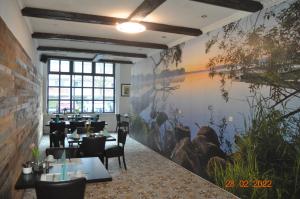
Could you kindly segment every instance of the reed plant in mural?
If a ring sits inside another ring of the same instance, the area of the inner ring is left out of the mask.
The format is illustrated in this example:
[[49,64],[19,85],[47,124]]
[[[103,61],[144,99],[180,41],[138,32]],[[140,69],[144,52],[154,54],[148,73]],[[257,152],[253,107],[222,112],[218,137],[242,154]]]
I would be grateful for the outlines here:
[[[232,143],[226,137],[225,139],[226,129],[228,125],[228,121],[225,116],[220,119],[220,121],[215,121],[214,112],[213,106],[209,104],[208,109],[210,113],[209,126],[210,126],[218,131],[218,137],[220,144],[220,145],[224,151],[225,152],[228,154],[231,154],[233,149],[232,148]],[[197,123],[194,123],[198,126],[199,129],[200,127],[201,126]]]
[[[228,82],[237,79],[249,83],[249,88],[253,95],[254,100],[251,106],[251,119],[245,123],[248,127],[245,133],[236,139],[235,144],[236,151],[231,156],[231,161],[227,161],[226,168],[215,163],[213,178],[215,183],[242,198],[300,198],[300,185],[299,181],[300,175],[300,149],[299,145],[300,135],[299,121],[300,115],[300,86],[299,82],[300,72],[299,66],[300,62],[299,56],[300,48],[300,25],[299,21],[300,11],[300,0],[291,0],[281,4],[282,9],[266,9],[254,15],[248,20],[241,20],[225,26],[222,31],[212,36],[206,44],[206,53],[216,46],[219,54],[209,59],[208,67],[212,78],[218,74],[221,78],[220,90],[225,102],[229,100],[230,92],[225,89]],[[255,180],[272,180],[272,188],[240,188],[240,180],[246,180],[251,183]],[[260,94],[260,87],[269,86],[269,94]],[[236,183],[234,187],[226,187],[226,181],[232,180]],[[220,65],[224,70],[217,72]],[[267,24],[273,24],[268,28]]]
[[[299,127],[295,129],[290,127],[296,122],[300,122],[299,117],[287,118],[283,118],[284,112],[273,109],[268,109],[263,99],[260,98],[253,107],[251,122],[251,127],[248,128],[246,133],[236,139],[236,151],[231,157],[231,161],[228,161],[226,167],[224,168],[216,164],[212,175],[215,183],[242,198],[293,198],[295,199],[300,197],[300,185],[299,181],[300,175],[300,149],[299,145],[300,137],[300,131]],[[254,188],[253,182],[256,180],[272,180],[272,185],[268,188]],[[249,181],[249,187],[245,188],[241,187],[240,181]],[[236,184],[232,187],[226,187],[226,181],[233,180]]]

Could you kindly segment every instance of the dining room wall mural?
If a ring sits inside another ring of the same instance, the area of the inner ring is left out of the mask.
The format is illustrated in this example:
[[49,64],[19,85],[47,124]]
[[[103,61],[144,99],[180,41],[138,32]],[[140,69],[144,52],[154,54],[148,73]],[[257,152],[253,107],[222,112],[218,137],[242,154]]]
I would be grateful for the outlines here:
[[240,20],[154,55],[143,61],[135,64],[132,70],[131,101],[131,136],[156,151],[193,172],[242,198],[300,198],[300,124],[299,120],[300,104],[300,0],[289,0],[258,12]]

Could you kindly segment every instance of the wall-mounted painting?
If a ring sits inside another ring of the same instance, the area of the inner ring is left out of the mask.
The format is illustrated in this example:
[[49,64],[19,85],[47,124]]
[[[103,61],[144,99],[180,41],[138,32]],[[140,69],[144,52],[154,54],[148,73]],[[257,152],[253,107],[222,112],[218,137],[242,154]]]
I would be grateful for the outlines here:
[[128,84],[121,84],[121,96],[124,97],[129,97],[130,95],[130,86],[132,85]]
[[131,135],[137,140],[189,170],[242,198],[300,198],[300,70],[300,0],[288,0],[282,3],[260,11],[240,20],[164,51],[134,65],[132,70],[131,113],[132,117]]

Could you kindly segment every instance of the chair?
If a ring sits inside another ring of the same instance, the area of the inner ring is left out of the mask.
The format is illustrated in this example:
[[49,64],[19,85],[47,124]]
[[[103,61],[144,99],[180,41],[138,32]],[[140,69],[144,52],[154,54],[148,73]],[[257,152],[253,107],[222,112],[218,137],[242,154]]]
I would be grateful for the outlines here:
[[78,156],[78,148],[76,147],[61,148],[59,147],[53,147],[51,148],[47,148],[45,152],[46,152],[46,156],[51,155],[53,155],[55,159],[60,159],[64,151],[65,151],[66,155],[66,158],[77,158]]
[[127,132],[129,135],[129,122],[125,121],[121,121],[118,126],[117,129],[117,133],[119,129],[123,129],[122,130]]
[[94,133],[97,132],[102,131],[104,129],[105,125],[105,121],[100,121],[102,122],[91,122],[91,126]]
[[117,123],[116,128],[116,133],[118,130],[119,125],[121,122],[121,115],[120,114],[116,114],[116,119]]
[[74,199],[83,199],[84,197],[85,188],[86,184],[86,179],[84,178],[78,178],[78,179],[66,181],[57,182],[37,181],[35,185],[35,187],[37,199],[55,199],[59,198]]
[[119,129],[124,129],[122,130],[127,131],[128,135],[129,133],[129,122],[127,121],[122,121],[122,116],[120,114],[116,114],[117,125],[116,127],[116,131],[117,133]]
[[109,158],[118,157],[119,165],[121,168],[121,163],[120,158],[122,155],[123,159],[124,168],[127,170],[125,159],[124,149],[126,141],[127,133],[129,132],[122,130],[124,129],[119,129],[118,132],[118,141],[117,145],[113,145],[106,148],[104,154],[105,158],[106,162],[105,160],[106,169],[108,169],[108,160]]
[[103,137],[84,137],[81,143],[79,149],[81,158],[82,157],[99,157],[102,162],[104,162],[104,154],[106,137],[102,136]]
[[[70,122],[70,126],[71,132],[72,132],[78,128],[84,128],[85,126],[85,121],[72,121]],[[80,133],[82,132],[77,132]]]
[[50,132],[49,137],[50,143],[50,147],[60,147],[60,145],[64,146],[65,136],[65,126],[66,126],[64,122],[54,123],[56,122],[50,122]]

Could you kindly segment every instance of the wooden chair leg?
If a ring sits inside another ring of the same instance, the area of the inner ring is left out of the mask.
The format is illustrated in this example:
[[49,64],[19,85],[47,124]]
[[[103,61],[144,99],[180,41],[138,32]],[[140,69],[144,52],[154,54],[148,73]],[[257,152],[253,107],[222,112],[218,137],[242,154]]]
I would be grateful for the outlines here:
[[125,170],[127,170],[127,168],[125,160],[125,155],[123,153],[123,161]]
[[107,170],[108,168],[108,157],[105,158],[105,164]]
[[50,148],[53,146],[52,142],[53,144],[53,139],[51,133],[49,134]]
[[120,156],[118,156],[119,167],[121,168],[121,163]]

